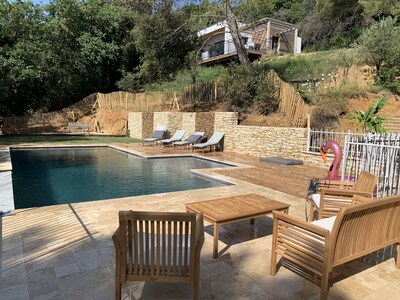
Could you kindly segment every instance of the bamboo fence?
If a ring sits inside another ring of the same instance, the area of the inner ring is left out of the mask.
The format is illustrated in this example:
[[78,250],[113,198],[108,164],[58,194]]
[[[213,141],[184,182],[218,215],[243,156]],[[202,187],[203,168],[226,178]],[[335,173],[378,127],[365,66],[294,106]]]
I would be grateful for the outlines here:
[[[70,122],[75,122],[84,116],[91,113],[97,108],[108,110],[125,110],[143,112],[161,111],[170,108],[179,108],[184,105],[192,105],[198,103],[204,103],[215,104],[224,101],[221,96],[225,87],[218,81],[211,81],[209,82],[196,83],[177,91],[168,90],[163,92],[141,93],[132,93],[120,91],[106,94],[98,93],[92,94],[67,108],[57,112],[53,112],[34,116],[24,117],[9,117],[3,118],[2,132],[6,134],[32,134],[52,131],[64,127]],[[287,83],[281,80],[275,72],[271,71],[268,76],[272,78],[277,88],[277,95],[280,103],[278,111],[282,113],[290,125],[294,127],[305,127],[307,120],[307,116],[311,111],[311,107],[304,103],[304,102],[294,87]]]
[[125,109],[131,111],[147,112],[152,111],[163,110],[168,104],[172,102],[171,98],[169,94],[160,92],[150,93],[132,93],[119,91],[106,94],[98,93],[96,95],[96,103],[100,109],[110,109],[108,110]]
[[285,117],[291,126],[296,127],[305,127],[307,123],[307,116],[311,111],[311,107],[305,103],[295,88],[291,85],[281,80],[275,72],[271,70],[270,75],[274,81],[277,87],[277,95],[279,99],[279,106],[278,111],[284,114]]

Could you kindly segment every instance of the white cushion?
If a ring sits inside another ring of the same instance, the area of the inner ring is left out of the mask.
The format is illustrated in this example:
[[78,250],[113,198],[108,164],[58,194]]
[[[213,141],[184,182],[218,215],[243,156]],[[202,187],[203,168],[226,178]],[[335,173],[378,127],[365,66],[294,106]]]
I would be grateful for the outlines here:
[[313,194],[312,196],[312,200],[314,204],[315,207],[318,208],[320,207],[320,194]]
[[311,224],[313,224],[328,230],[331,232],[332,229],[336,218],[336,216],[332,216],[334,217],[326,218],[325,218],[311,222]]

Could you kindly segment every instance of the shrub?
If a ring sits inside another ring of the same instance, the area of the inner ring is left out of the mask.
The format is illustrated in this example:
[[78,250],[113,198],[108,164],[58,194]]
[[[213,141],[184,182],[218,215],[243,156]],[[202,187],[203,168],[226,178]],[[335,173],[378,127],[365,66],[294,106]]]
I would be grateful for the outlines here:
[[222,87],[220,91],[221,97],[224,101],[229,101],[232,110],[242,113],[246,112],[249,108],[254,106],[261,113],[266,115],[276,111],[279,103],[276,94],[276,89],[274,83],[262,69],[254,69],[254,74],[250,75],[248,73],[241,65],[231,65],[226,69],[226,73],[221,76],[220,80]]

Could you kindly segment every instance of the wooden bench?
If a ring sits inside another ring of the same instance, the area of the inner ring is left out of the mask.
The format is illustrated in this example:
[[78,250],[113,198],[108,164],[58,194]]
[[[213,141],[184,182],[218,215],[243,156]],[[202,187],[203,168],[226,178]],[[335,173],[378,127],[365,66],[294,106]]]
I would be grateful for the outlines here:
[[329,286],[329,275],[333,268],[383,248],[397,243],[397,252],[396,267],[400,269],[400,195],[377,199],[371,199],[358,196],[354,196],[353,205],[349,205],[339,211],[338,215],[330,218],[323,219],[309,223],[297,218],[277,211],[273,212],[274,218],[272,252],[271,259],[271,276],[276,274],[277,255],[313,272],[321,277],[321,299],[327,299]]
[[65,126],[65,131],[72,132],[80,131],[87,132],[88,132],[91,125],[91,123],[79,122],[69,122],[67,126],[66,128]]

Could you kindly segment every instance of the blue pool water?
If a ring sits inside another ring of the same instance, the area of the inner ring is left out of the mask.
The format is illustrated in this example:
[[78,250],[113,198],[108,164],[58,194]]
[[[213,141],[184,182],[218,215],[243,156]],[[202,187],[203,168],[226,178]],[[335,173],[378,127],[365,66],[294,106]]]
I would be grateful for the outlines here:
[[191,157],[152,159],[146,159],[109,148],[105,147],[95,148],[70,148],[16,149],[11,150],[13,186],[15,208],[22,208],[67,203],[72,203],[115,198],[185,190],[222,186],[226,184],[196,175],[190,172],[191,169],[225,167],[229,165]]

